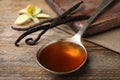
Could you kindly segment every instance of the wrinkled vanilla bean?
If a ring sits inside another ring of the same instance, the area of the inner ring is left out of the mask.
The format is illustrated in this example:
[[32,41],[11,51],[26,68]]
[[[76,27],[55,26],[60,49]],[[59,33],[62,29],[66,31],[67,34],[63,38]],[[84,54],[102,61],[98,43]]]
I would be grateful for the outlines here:
[[11,26],[12,29],[19,31],[26,31],[27,30],[35,27],[43,24],[49,22],[49,23],[55,19],[56,18],[50,18],[52,19],[48,19],[39,23],[37,23],[26,28],[18,28]]

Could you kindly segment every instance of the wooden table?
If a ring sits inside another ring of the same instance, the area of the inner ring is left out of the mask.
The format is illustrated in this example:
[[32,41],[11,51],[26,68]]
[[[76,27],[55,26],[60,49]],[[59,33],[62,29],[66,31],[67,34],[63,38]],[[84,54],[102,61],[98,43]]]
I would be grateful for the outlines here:
[[[83,42],[86,47],[88,51],[88,58],[86,64],[79,70],[71,74],[63,76],[58,76],[50,73],[44,70],[40,67],[39,66],[36,61],[36,54],[39,48],[44,44],[54,39],[57,39],[71,36],[74,34],[75,34],[68,26],[64,25],[54,28],[50,30],[43,36],[42,37],[38,44],[34,46],[29,46],[24,43],[24,41],[23,39],[20,43],[20,47],[16,47],[14,44],[15,41],[19,35],[23,33],[24,32],[20,32],[12,30],[10,26],[14,25],[14,22],[18,15],[17,16],[17,11],[23,8],[27,5],[32,3],[33,4],[40,7],[44,10],[44,12],[49,14],[53,16],[57,16],[56,15],[52,10],[50,10],[49,6],[43,7],[44,5],[44,0],[0,0],[0,80],[120,80],[120,54],[114,52],[95,44],[85,41],[83,41]],[[33,37],[37,36],[37,33],[30,35]],[[42,3],[41,5],[39,4]]]

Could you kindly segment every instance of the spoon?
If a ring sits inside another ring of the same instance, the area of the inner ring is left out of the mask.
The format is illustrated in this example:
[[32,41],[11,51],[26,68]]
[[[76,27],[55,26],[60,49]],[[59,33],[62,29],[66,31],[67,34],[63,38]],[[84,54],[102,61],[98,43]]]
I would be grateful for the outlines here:
[[82,45],[81,39],[83,34],[87,28],[95,19],[102,11],[104,9],[113,1],[115,0],[103,0],[99,7],[97,8],[95,12],[89,19],[85,25],[83,25],[83,26],[73,37],[69,38],[56,40],[49,43],[43,46],[40,49],[37,54],[37,61],[40,66],[48,71],[53,73],[56,74],[67,74],[73,72],[77,70],[86,62],[87,56],[87,51],[83,44]]

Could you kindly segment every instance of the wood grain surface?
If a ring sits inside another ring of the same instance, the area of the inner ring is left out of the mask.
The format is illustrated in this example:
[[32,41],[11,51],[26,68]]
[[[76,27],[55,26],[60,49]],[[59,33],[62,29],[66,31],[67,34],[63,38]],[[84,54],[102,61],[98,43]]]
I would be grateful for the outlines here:
[[[64,25],[59,26],[50,30],[43,36],[42,37],[38,44],[34,46],[29,46],[24,43],[24,41],[23,39],[20,43],[20,47],[16,47],[14,44],[15,40],[19,37],[19,35],[23,33],[24,32],[20,32],[12,30],[10,26],[17,26],[13,24],[15,23],[14,22],[17,17],[18,16],[17,11],[24,8],[25,6],[29,4],[33,4],[37,6],[42,8],[44,12],[49,14],[53,17],[56,16],[56,15],[45,2],[44,0],[0,0],[0,8],[1,6],[0,13],[0,80],[120,80],[120,54],[118,54],[102,47],[91,43],[86,41],[83,41],[83,42],[87,49],[88,53],[88,58],[86,63],[82,68],[75,72],[74,73],[62,76],[58,76],[50,73],[46,71],[39,66],[36,61],[36,54],[39,48],[44,44],[52,40],[67,37],[69,37],[75,34],[68,26]],[[38,33],[36,33],[27,37],[36,37]]]

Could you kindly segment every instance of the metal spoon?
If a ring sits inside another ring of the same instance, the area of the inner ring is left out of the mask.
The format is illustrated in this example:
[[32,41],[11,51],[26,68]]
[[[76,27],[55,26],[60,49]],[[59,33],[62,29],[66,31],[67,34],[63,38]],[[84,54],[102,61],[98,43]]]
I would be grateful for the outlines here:
[[[99,14],[100,13],[101,13],[103,9],[104,9],[113,1],[115,0],[103,0],[99,7],[97,8],[95,12],[90,18],[84,26],[83,24],[83,27],[77,32],[79,33],[76,33],[73,37],[64,39],[57,40],[49,43],[45,45],[38,51],[37,56],[37,60],[38,64],[41,64],[39,65],[48,71],[56,74],[65,74],[73,72],[79,69],[85,62],[87,58],[87,53],[86,49],[82,43],[81,40],[82,36],[84,32],[87,28]],[[84,49],[86,57],[85,58],[85,59],[81,65],[80,65],[76,68],[70,71],[64,72],[58,72],[51,70],[47,68],[43,65],[41,63],[39,57],[42,51],[47,47],[48,47],[54,43],[60,42],[61,41],[68,43],[72,43],[76,45],[78,45]]]

